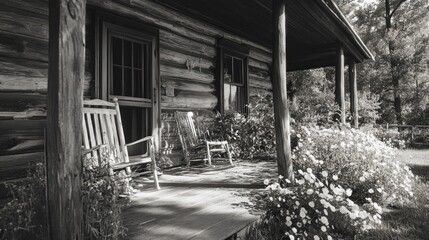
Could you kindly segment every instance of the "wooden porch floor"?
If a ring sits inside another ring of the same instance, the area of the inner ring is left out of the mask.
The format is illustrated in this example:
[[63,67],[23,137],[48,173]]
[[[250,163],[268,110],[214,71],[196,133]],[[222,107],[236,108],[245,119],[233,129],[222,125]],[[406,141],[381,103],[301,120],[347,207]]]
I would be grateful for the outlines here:
[[265,177],[271,177],[276,168],[272,163],[262,164],[240,164],[232,169],[227,166],[217,166],[213,168],[190,169],[180,168],[169,171],[159,178],[162,190],[158,191],[152,188],[153,183],[145,179],[136,179],[137,184],[143,184],[143,190],[132,197],[132,205],[124,211],[124,222],[128,230],[127,239],[211,239],[226,239],[259,218],[248,204],[249,194],[252,189],[263,187],[261,183]]

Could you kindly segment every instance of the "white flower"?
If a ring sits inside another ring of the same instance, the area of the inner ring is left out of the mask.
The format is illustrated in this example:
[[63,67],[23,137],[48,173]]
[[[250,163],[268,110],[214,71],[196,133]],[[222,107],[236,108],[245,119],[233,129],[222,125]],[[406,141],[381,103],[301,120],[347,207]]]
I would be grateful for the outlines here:
[[313,236],[314,240],[320,240],[320,237],[316,235]]
[[324,216],[323,215],[320,219],[321,222],[325,225],[329,225],[329,223],[328,219]]
[[372,194],[373,192],[374,194],[374,190],[371,188],[367,191]]
[[289,235],[289,239],[291,240],[295,240],[295,237],[293,235]]
[[357,214],[353,212],[349,212],[349,216],[351,219],[355,219],[359,216]]
[[292,224],[292,222],[290,221],[286,221],[286,226],[290,227]]
[[273,198],[271,197],[268,199],[271,201],[273,201]]
[[366,180],[363,176],[359,178],[359,181],[364,182]]
[[324,226],[321,227],[322,232],[326,232],[327,230],[328,229]]
[[313,171],[311,168],[307,168],[307,172],[311,174]]
[[339,209],[342,214],[348,213],[348,209],[343,206],[341,206],[340,209]]
[[283,179],[284,177],[281,175],[278,176],[279,179]]
[[338,176],[337,175],[333,175],[332,179],[333,177],[333,180],[337,181],[335,180],[338,180]]
[[314,193],[314,190],[313,189],[309,189],[306,191],[307,195],[310,195]]
[[347,189],[346,191],[346,195],[350,197],[352,194],[352,190],[351,189]]
[[326,171],[322,171],[322,173],[321,173],[323,177],[326,177],[324,178],[328,177],[328,172]]
[[299,179],[301,180],[296,180],[296,183],[300,184],[298,185],[302,185],[306,182],[305,181],[304,179]]
[[297,233],[297,229],[293,227],[292,230],[295,234]]
[[289,216],[287,216],[286,219],[286,221],[291,221],[291,217]]
[[315,206],[315,203],[312,201],[311,201],[307,204],[312,208],[316,207]]
[[329,234],[327,237],[327,240],[333,240],[333,239]]
[[265,179],[264,182],[265,185],[268,185],[269,183],[269,179]]

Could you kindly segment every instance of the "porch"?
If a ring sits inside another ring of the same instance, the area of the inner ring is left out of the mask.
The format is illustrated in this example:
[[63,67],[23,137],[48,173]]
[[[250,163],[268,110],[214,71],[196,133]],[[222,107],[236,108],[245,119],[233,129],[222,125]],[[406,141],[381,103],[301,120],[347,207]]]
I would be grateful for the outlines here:
[[212,167],[205,167],[199,166],[189,169],[181,167],[168,170],[160,178],[161,190],[157,191],[149,179],[139,178],[135,180],[135,187],[141,191],[133,196],[131,206],[124,211],[124,225],[128,228],[127,239],[176,239],[227,239],[259,218],[249,203],[250,192],[254,189],[263,188],[263,179],[275,176],[276,162],[255,162],[240,161],[234,167],[221,163],[217,163]]

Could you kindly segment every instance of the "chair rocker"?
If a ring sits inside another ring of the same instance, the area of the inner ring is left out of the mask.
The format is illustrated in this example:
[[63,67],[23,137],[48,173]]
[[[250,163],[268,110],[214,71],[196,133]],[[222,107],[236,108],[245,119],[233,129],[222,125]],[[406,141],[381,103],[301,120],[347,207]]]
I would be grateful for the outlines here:
[[[231,165],[233,165],[231,153],[229,149],[229,145],[227,141],[214,141],[208,140],[208,134],[201,129],[195,126],[193,116],[193,112],[175,112],[175,119],[177,124],[179,136],[183,151],[185,160],[188,168],[192,161],[207,161],[210,166],[212,165],[212,153],[226,153],[229,161]],[[201,153],[206,153],[202,156]]]
[[[114,103],[97,99],[83,101],[83,137],[84,153],[95,159],[99,159],[103,150],[107,152],[110,158],[110,165],[112,172],[116,171],[125,170],[127,174],[131,176],[131,167],[151,164],[155,187],[160,190],[154,149],[153,136],[148,136],[136,141],[126,144],[122,124],[118,101],[115,97]],[[146,142],[148,151],[144,154],[135,156],[128,156],[128,147],[137,144]]]

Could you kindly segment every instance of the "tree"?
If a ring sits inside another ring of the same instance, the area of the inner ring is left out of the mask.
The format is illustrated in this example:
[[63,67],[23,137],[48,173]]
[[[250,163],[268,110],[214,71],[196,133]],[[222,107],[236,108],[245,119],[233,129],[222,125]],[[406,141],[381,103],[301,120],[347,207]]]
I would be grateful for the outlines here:
[[358,78],[362,89],[370,91],[379,95],[382,107],[382,119],[387,122],[395,121],[401,124],[404,120],[404,116],[416,109],[428,107],[428,100],[425,94],[429,88],[427,76],[428,68],[428,61],[427,56],[428,52],[428,2],[421,0],[414,1],[408,0],[377,0],[371,1],[349,0],[338,1],[340,6],[362,37],[364,41],[374,54],[376,61],[372,63],[361,65],[358,69]]

